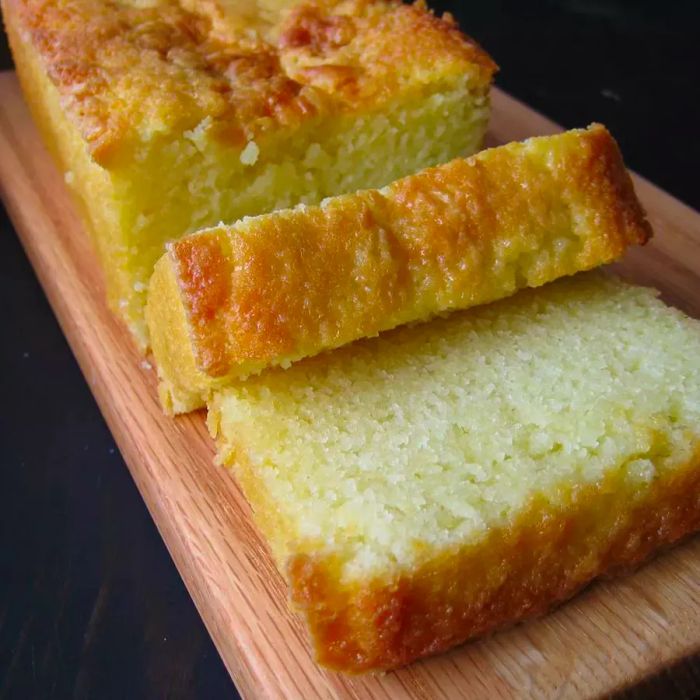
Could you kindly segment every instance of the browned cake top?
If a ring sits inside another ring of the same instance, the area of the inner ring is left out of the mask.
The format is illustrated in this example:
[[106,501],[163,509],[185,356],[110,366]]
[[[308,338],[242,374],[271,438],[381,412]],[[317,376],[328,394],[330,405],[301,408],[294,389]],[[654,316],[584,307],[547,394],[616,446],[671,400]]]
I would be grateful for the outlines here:
[[488,56],[459,30],[449,16],[436,17],[421,3],[406,5],[390,0],[318,0],[306,3],[270,0],[263,7],[261,2],[225,0],[6,0],[6,11],[18,25],[20,37],[34,45],[70,116],[77,122],[97,161],[104,161],[124,142],[148,140],[160,134],[179,134],[210,117],[218,138],[240,144],[264,131],[340,110],[369,110],[394,96],[466,74],[476,85],[488,83],[496,67]]
[[[652,233],[612,135],[599,124],[588,129],[511,144],[433,168],[395,182],[382,191],[369,190],[329,200],[326,206],[274,213],[229,227],[217,227],[179,239],[170,248],[201,369],[219,377],[243,361],[273,362],[283,356],[312,354],[448,308],[463,308],[515,292],[510,269],[519,254],[531,258],[546,236],[572,236],[578,241],[569,257],[543,256],[543,264],[532,272],[531,286],[618,258],[629,244],[644,243]],[[506,252],[490,248],[498,240],[507,241]]]

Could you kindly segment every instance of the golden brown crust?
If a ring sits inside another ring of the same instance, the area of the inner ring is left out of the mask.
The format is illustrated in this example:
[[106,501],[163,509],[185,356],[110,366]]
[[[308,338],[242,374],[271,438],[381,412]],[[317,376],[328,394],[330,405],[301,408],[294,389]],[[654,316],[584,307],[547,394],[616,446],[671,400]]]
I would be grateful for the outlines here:
[[[190,326],[189,334],[163,352],[189,354],[200,375],[176,378],[180,385],[193,391],[206,386],[207,378],[243,376],[271,364],[297,359],[449,309],[464,308],[502,298],[525,286],[534,286],[614,260],[631,244],[646,242],[651,233],[614,139],[599,126],[494,149],[404,178],[381,191],[366,191],[329,200],[326,206],[278,212],[231,227],[208,230],[174,242],[163,265],[171,265],[179,284],[179,296],[166,304],[183,304]],[[151,327],[152,338],[165,330]]]
[[467,74],[486,90],[495,66],[484,52],[456,29],[450,18],[437,18],[418,5],[408,6],[389,0],[352,0],[307,2],[287,12],[264,12],[253,3],[202,2],[159,0],[153,3],[111,2],[104,0],[5,0],[7,14],[24,40],[33,43],[71,118],[77,123],[96,160],[105,165],[128,144],[193,128],[207,117],[213,120],[219,138],[239,144],[281,124],[289,125],[308,119],[310,115],[371,108],[389,95],[417,89],[431,81]]
[[700,528],[700,449],[688,465],[657,481],[643,496],[610,481],[572,493],[568,507],[554,511],[538,502],[513,527],[491,533],[487,540],[478,546],[446,554],[393,581],[382,580],[350,587],[337,584],[337,563],[305,554],[291,557],[287,569],[293,602],[306,618],[319,662],[338,671],[357,672],[394,668],[545,611],[566,599],[597,576],[636,566],[661,547],[667,546]]

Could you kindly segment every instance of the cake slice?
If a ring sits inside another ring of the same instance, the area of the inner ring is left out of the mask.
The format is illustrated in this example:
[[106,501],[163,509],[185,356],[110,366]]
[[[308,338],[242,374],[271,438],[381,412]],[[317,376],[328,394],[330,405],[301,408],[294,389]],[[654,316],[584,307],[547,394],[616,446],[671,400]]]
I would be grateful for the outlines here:
[[644,243],[651,233],[613,137],[601,125],[502,146],[407,177],[381,190],[364,191],[330,199],[315,207],[302,206],[200,232],[174,242],[156,266],[149,290],[148,317],[153,351],[159,368],[161,401],[168,412],[182,412],[201,406],[212,389],[271,365],[281,365],[402,324],[449,310],[483,303],[616,259],[631,243]]
[[332,0],[243,2],[175,0],[1,0],[5,22],[22,88],[37,122],[83,206],[105,268],[111,304],[124,316],[142,348],[148,343],[143,313],[148,280],[166,241],[204,227],[361,188],[381,186],[401,176],[479,148],[488,118],[488,92],[495,66],[488,56],[458,30],[450,16],[436,17],[421,3],[406,6],[397,0]]
[[639,563],[657,549],[700,527],[700,324],[659,301],[653,292],[588,272],[508,299],[413,327],[405,327],[281,369],[272,370],[216,393],[210,403],[209,425],[218,442],[221,460],[234,469],[290,588],[293,606],[306,620],[319,663],[352,672],[392,668],[549,609],[600,574]]

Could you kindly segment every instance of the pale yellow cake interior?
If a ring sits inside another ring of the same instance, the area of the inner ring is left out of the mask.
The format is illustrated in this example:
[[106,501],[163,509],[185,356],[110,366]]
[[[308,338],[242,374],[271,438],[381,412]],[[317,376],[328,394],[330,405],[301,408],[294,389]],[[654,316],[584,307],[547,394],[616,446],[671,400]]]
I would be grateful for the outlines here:
[[222,460],[238,473],[249,499],[260,512],[270,515],[259,520],[281,565],[298,553],[338,557],[345,582],[398,575],[451,548],[476,543],[496,528],[510,526],[538,496],[556,510],[578,489],[609,479],[641,500],[651,485],[688,463],[700,444],[700,325],[660,302],[651,290],[630,286],[594,273],[563,280],[497,303],[410,328],[405,328],[299,363],[286,370],[272,370],[218,393],[210,403],[209,427],[217,437]]

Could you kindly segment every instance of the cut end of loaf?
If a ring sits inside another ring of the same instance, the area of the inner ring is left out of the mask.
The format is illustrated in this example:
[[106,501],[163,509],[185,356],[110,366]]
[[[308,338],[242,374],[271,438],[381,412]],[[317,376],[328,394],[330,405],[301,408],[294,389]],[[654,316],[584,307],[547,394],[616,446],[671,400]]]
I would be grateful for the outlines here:
[[117,5],[100,0],[3,0],[3,11],[21,84],[43,136],[64,170],[73,173],[72,188],[80,200],[104,267],[112,309],[124,318],[142,350],[149,344],[144,312],[149,279],[166,243],[199,229],[357,189],[379,186],[425,167],[476,151],[481,146],[489,113],[488,92],[495,67],[488,57],[449,21],[435,17],[420,4],[411,6],[393,2],[288,3],[290,12],[276,12],[274,28],[262,8],[240,13],[228,3],[124,3]]

